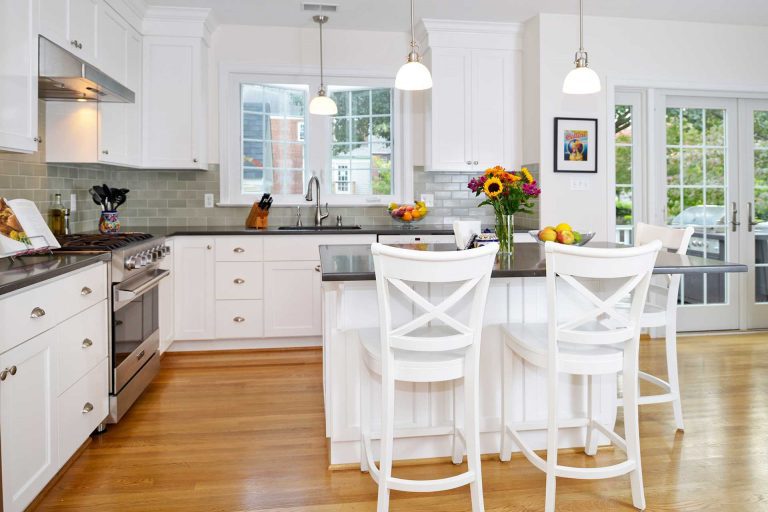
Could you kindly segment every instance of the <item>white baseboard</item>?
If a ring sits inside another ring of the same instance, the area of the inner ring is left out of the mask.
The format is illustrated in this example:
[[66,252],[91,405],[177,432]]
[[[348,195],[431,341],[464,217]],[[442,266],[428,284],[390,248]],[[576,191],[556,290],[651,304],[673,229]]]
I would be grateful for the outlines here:
[[175,340],[165,351],[170,352],[209,351],[230,350],[267,349],[318,347],[322,346],[322,338],[319,336],[309,336],[307,337],[273,338],[223,340]]

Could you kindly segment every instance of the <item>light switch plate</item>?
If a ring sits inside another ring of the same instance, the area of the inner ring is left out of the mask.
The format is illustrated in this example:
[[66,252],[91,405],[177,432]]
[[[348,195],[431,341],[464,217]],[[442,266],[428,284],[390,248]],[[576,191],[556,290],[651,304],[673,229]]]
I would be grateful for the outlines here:
[[77,197],[75,193],[71,193],[70,196],[70,212],[73,212],[77,210]]
[[205,195],[204,193],[204,207],[207,208],[213,208],[214,206],[214,195],[210,193],[206,193]]
[[425,203],[426,207],[433,207],[434,205],[434,194],[421,194],[420,196],[420,200]]
[[582,178],[571,178],[570,183],[570,189],[573,191],[585,191],[590,189],[590,183],[588,179]]

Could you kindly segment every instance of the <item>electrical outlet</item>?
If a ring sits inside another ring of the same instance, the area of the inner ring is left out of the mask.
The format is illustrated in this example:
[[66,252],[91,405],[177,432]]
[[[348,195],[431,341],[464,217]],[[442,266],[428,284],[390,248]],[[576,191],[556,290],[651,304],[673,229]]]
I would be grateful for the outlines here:
[[70,212],[73,212],[77,210],[77,197],[75,193],[71,193],[70,196]]
[[420,200],[424,202],[427,207],[433,207],[434,205],[434,194],[421,194],[420,199]]
[[590,189],[590,183],[588,179],[582,178],[571,178],[570,183],[570,189],[573,191],[585,191]]
[[213,208],[214,206],[214,195],[210,193],[206,193],[205,195],[204,193],[204,207],[207,208]]

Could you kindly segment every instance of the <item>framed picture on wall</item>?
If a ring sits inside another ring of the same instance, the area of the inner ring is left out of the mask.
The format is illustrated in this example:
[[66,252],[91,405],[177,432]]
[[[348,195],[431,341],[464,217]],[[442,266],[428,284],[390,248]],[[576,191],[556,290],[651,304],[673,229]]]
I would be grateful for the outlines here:
[[585,118],[573,118],[557,117],[554,121],[554,172],[597,173],[597,129],[598,123],[597,119]]

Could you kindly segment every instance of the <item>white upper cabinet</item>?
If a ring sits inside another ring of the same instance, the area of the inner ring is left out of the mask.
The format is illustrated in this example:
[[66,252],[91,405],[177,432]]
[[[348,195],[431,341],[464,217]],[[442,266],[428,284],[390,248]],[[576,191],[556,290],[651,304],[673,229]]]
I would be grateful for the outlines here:
[[207,169],[207,103],[206,86],[207,46],[203,39],[195,37],[159,36],[144,36],[144,89],[147,93],[144,100],[143,121],[143,134],[144,166],[154,168]]
[[519,163],[520,131],[516,124],[521,103],[520,70],[521,48],[519,38],[519,25],[515,24],[461,22],[424,20],[426,46],[425,59],[432,72],[434,86],[428,93],[425,126],[425,167],[427,171],[475,172],[495,165],[513,167]]
[[39,0],[40,6],[40,34],[83,59],[95,65],[98,57],[97,46],[97,26],[101,1],[97,0]]
[[3,0],[0,4],[0,50],[0,98],[4,99],[0,113],[0,151],[35,152],[38,146],[37,84],[38,22],[37,0]]
[[107,5],[103,5],[99,11],[98,26],[98,48],[100,69],[111,77],[122,84],[126,84],[127,48],[127,41],[130,29],[128,24],[114,9]]

